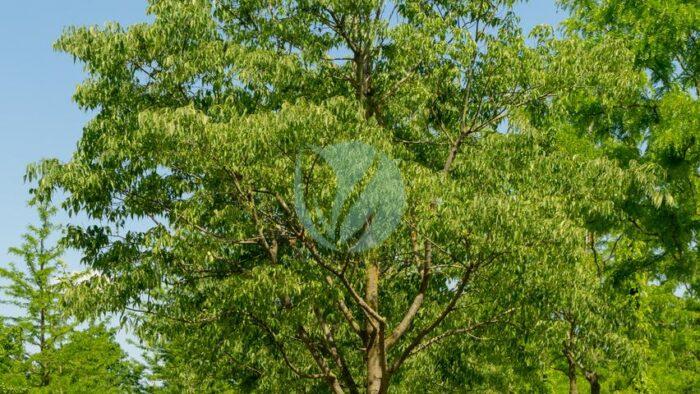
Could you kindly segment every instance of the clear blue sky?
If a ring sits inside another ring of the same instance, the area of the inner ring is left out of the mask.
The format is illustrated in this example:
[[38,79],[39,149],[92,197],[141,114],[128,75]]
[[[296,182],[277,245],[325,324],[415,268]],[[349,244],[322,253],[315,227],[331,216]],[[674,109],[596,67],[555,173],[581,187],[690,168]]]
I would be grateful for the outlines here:
[[[66,26],[93,24],[102,25],[108,21],[115,21],[126,25],[147,20],[145,0],[29,0],[29,1],[4,1],[0,15],[0,255],[0,267],[13,260],[6,252],[9,247],[21,243],[20,237],[28,224],[36,221],[34,211],[26,205],[28,186],[22,181],[26,165],[44,158],[55,157],[64,160],[69,158],[81,134],[82,126],[91,116],[79,110],[70,99],[77,85],[84,77],[81,65],[75,64],[69,56],[53,51],[52,45]],[[557,24],[564,15],[554,7],[554,0],[534,0],[516,7],[526,31],[536,24],[544,23]],[[65,256],[71,270],[81,269],[78,253],[70,252]],[[0,315],[9,314],[9,310],[0,305]],[[57,219],[64,222],[69,218],[60,214]],[[136,356],[134,347],[126,346],[130,353]],[[119,340],[124,343],[124,334]]]
[[90,116],[72,104],[71,97],[77,85],[83,77],[82,66],[75,64],[69,56],[54,51],[51,46],[67,25],[101,24],[111,20],[127,24],[146,20],[144,0],[36,0],[4,2],[0,18],[0,104],[0,209],[0,264],[4,264],[7,259],[4,254],[8,247],[17,244],[26,225],[35,220],[34,211],[26,206],[28,186],[23,181],[23,175],[27,164],[48,157],[56,157],[63,160],[68,159],[80,136],[82,126]]

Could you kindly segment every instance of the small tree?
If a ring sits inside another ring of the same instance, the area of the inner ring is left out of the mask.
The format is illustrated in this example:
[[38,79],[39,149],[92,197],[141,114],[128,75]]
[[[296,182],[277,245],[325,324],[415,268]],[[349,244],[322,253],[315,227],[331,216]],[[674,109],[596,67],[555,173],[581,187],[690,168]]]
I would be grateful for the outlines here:
[[37,350],[28,356],[31,385],[43,387],[50,384],[53,371],[57,367],[54,361],[54,351],[64,340],[73,327],[59,309],[58,302],[61,292],[59,277],[65,273],[65,266],[60,258],[64,248],[59,244],[50,245],[50,238],[59,227],[51,223],[51,218],[56,209],[45,203],[37,204],[40,222],[38,226],[30,225],[29,230],[23,237],[24,243],[19,247],[10,247],[10,253],[23,259],[26,270],[18,268],[14,263],[10,263],[8,268],[0,268],[0,278],[7,280],[8,284],[1,286],[4,293],[3,303],[16,306],[24,312],[22,316],[9,318],[22,331],[24,340],[29,346],[29,351]]
[[56,352],[56,359],[59,363],[58,370],[51,387],[54,391],[67,392],[73,392],[77,388],[84,392],[105,393],[129,393],[141,391],[140,379],[144,367],[128,359],[127,355],[115,340],[115,329],[109,329],[103,324],[93,325],[82,331],[74,331],[69,335],[68,339]]

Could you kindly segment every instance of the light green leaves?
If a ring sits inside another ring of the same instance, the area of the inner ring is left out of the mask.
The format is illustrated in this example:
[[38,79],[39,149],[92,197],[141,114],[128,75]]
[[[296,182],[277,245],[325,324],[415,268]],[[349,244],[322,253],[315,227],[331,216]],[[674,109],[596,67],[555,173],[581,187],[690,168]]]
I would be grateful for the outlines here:
[[[199,377],[218,390],[233,387],[242,390],[318,389],[335,378],[349,392],[365,378],[373,322],[383,320],[384,338],[401,338],[385,349],[383,365],[398,364],[387,382],[402,390],[415,389],[415,382],[455,389],[487,390],[514,391],[518,384],[552,366],[551,354],[561,355],[562,322],[551,317],[565,309],[580,320],[582,348],[591,354],[580,357],[593,368],[615,359],[626,343],[609,319],[621,310],[606,307],[621,300],[605,283],[624,283],[640,269],[668,267],[672,250],[686,251],[696,225],[696,183],[688,175],[696,166],[694,99],[682,92],[658,101],[652,96],[636,40],[633,8],[621,10],[621,25],[608,29],[607,1],[599,9],[587,2],[576,3],[575,19],[560,37],[545,27],[535,30],[532,43],[520,31],[511,1],[293,2],[163,0],[151,3],[154,22],[130,27],[71,28],[56,45],[84,63],[89,76],[75,94],[79,106],[97,110],[70,161],[34,167],[31,175],[44,177],[36,194],[45,197],[57,189],[66,192],[65,209],[85,213],[100,226],[71,226],[66,241],[84,252],[86,261],[97,274],[78,286],[75,299],[89,311],[146,311],[132,316],[142,336],[161,348],[169,366],[188,370],[181,377],[161,368],[159,374],[184,389]],[[366,294],[372,282],[379,285],[376,295]],[[405,326],[405,335],[391,332]],[[369,282],[371,271],[381,276]]]

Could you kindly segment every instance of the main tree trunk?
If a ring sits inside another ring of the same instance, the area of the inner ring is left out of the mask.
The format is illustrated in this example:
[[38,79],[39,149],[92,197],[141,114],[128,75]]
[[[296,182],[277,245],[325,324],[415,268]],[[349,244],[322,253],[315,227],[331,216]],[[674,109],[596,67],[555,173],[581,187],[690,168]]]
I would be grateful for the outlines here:
[[[372,394],[385,393],[387,388],[386,379],[386,361],[384,348],[385,340],[384,328],[382,323],[371,317],[368,317],[366,329],[368,341],[366,360],[367,372],[366,383],[367,393]],[[380,272],[378,264],[374,262],[369,262],[367,268],[367,276],[366,301],[369,306],[376,311],[379,311],[379,284]]]

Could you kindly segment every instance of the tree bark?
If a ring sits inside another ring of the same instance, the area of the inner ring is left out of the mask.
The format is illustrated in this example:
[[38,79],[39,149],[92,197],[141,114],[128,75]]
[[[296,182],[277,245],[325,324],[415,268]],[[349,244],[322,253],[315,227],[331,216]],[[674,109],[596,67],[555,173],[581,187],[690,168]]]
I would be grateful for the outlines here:
[[574,360],[567,356],[568,368],[569,390],[569,394],[578,394],[577,380],[576,375],[576,366]]
[[[386,368],[384,328],[383,323],[370,316],[367,319],[367,325],[366,327],[368,340],[366,365],[367,369],[366,393],[373,394],[385,393],[387,388],[386,379]],[[367,268],[366,274],[367,276],[366,301],[369,306],[377,312],[379,309],[379,285],[380,271],[377,262],[369,262]]]
[[[46,332],[46,313],[43,307],[40,312],[40,346],[40,353],[45,357],[47,349]],[[40,385],[44,387],[48,386],[50,382],[50,377],[48,368],[44,359],[39,363],[40,367],[41,381]]]
[[593,372],[587,372],[586,371],[585,376],[589,383],[590,389],[590,393],[593,394],[600,394],[601,387],[600,384],[597,373]]
[[[44,356],[39,364],[40,364],[41,376],[41,381],[40,385],[44,387],[48,386],[50,382],[50,375],[48,367],[44,358],[46,354],[48,346],[46,337],[47,335],[46,309],[43,305],[40,311],[40,321],[39,325],[40,337],[40,353]],[[45,297],[45,288],[47,284],[40,280],[37,284],[42,297]],[[45,255],[46,251],[43,237],[39,244],[39,256]],[[38,258],[39,266],[39,271],[43,271],[45,268],[45,260],[41,258]]]

